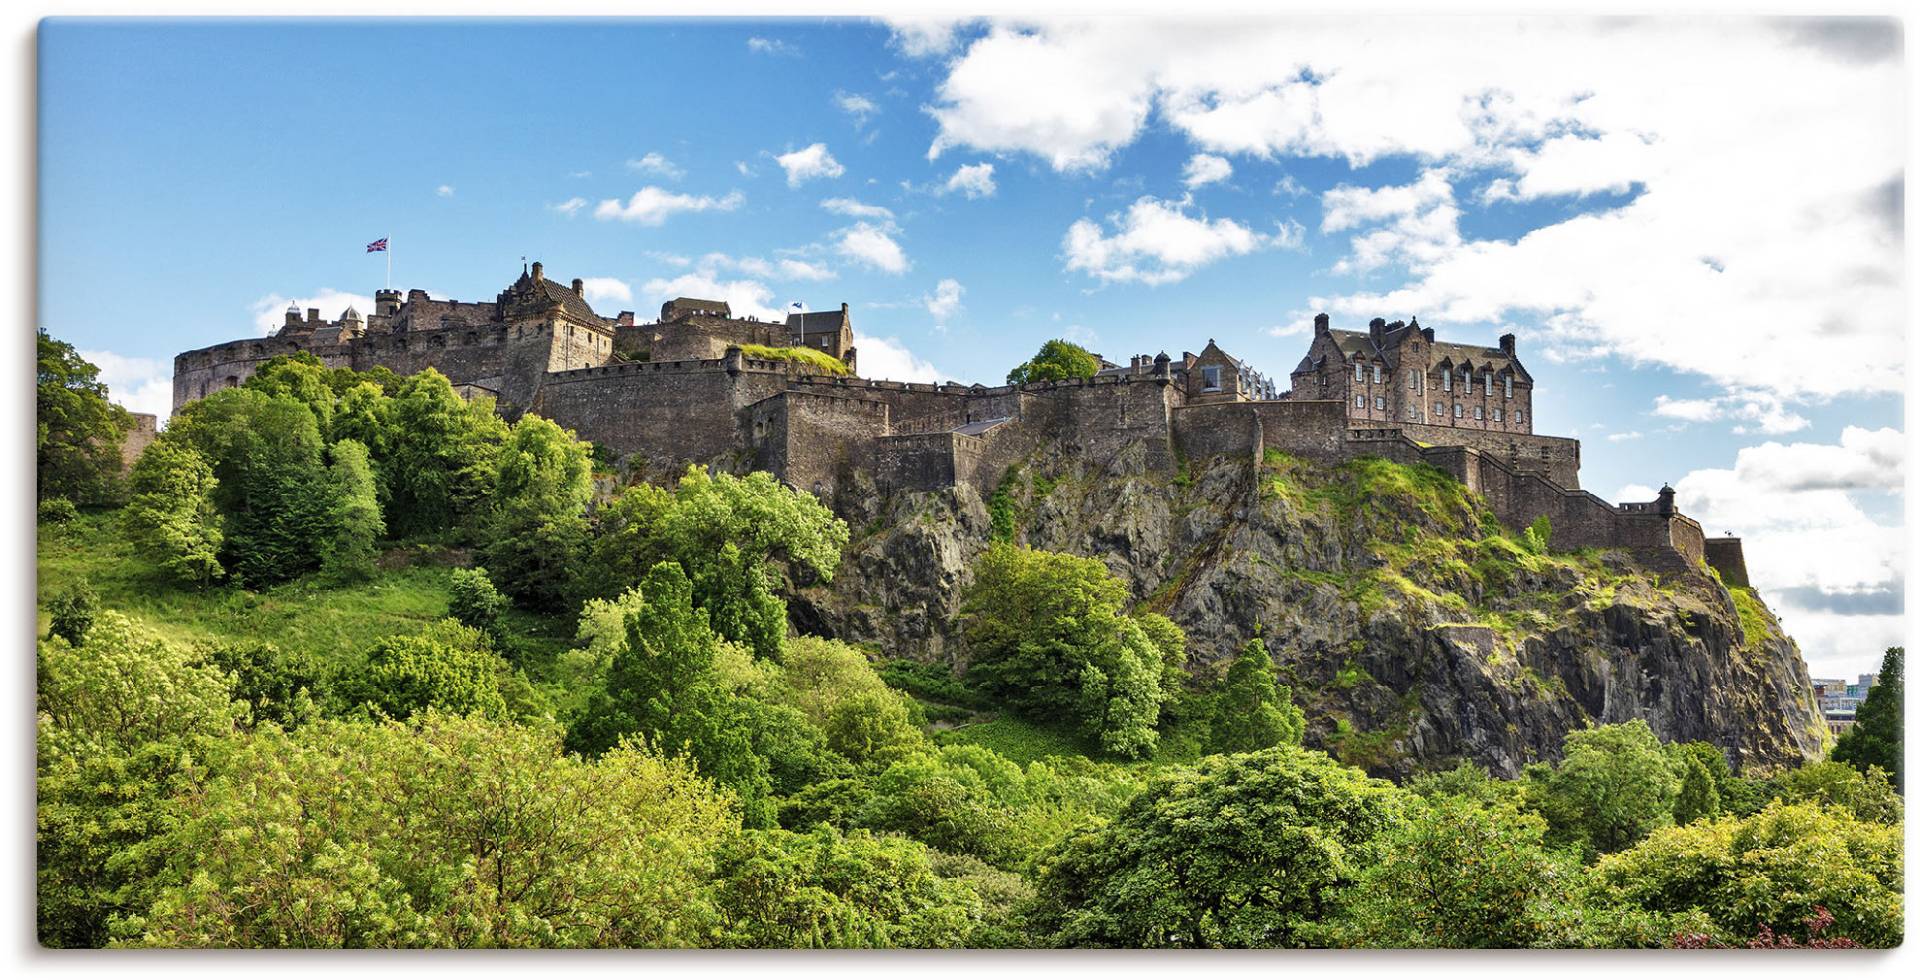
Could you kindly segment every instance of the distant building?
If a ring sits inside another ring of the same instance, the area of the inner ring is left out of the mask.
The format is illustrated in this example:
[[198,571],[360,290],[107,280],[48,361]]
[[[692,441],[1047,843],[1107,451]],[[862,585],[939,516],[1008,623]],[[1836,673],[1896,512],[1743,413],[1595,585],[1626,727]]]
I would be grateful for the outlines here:
[[1812,684],[1821,713],[1834,733],[1842,732],[1853,725],[1859,707],[1863,702],[1868,692],[1877,681],[1877,674],[1860,674],[1853,683],[1842,679],[1815,678]]

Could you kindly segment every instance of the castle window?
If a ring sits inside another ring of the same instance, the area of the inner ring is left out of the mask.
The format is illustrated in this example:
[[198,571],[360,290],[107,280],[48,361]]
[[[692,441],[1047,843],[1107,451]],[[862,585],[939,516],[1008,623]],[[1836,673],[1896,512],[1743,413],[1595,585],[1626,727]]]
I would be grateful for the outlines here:
[[1372,367],[1372,382],[1376,384],[1382,382],[1382,374],[1381,367],[1377,364]]
[[1524,415],[1522,411],[1516,410],[1514,413],[1514,422],[1517,424],[1524,421]]
[[1445,411],[1444,403],[1436,402],[1433,405],[1433,414],[1437,417],[1444,417]]
[[1490,393],[1493,389],[1492,378],[1492,373],[1489,371],[1483,373],[1483,390]]
[[1485,416],[1484,407],[1475,405],[1474,410],[1474,419],[1484,421]]
[[1453,404],[1453,417],[1457,419],[1463,417],[1464,413],[1464,409],[1462,403],[1457,402]]
[[1365,365],[1356,362],[1355,367],[1355,382],[1364,382],[1365,378]]
[[1443,387],[1443,391],[1450,392],[1453,390],[1452,375],[1450,371],[1442,374]]
[[1203,391],[1221,391],[1221,370],[1219,366],[1204,366],[1202,371],[1204,386]]
[[1365,395],[1355,395],[1355,408],[1365,408]]
[[1472,395],[1471,374],[1469,370],[1463,368],[1461,372],[1461,377],[1463,388],[1463,394]]
[[1410,391],[1418,391],[1418,380],[1421,375],[1417,372],[1410,372],[1408,376],[1408,386]]
[[1493,420],[1497,422],[1503,421],[1503,409],[1497,407],[1493,409]]
[[1386,399],[1382,396],[1375,396],[1375,410],[1386,410]]
[[1504,397],[1510,399],[1512,398],[1513,385],[1512,376],[1511,375],[1504,377]]

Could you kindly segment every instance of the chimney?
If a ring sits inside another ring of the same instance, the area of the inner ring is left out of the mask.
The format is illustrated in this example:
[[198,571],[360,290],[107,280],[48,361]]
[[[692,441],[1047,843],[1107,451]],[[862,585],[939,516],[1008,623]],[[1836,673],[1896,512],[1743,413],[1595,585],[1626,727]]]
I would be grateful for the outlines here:
[[1381,343],[1386,324],[1384,318],[1376,317],[1369,322],[1369,336],[1373,343],[1377,346]]
[[634,325],[634,317],[635,315],[633,311],[620,311],[615,321],[621,326],[630,327]]
[[1503,334],[1499,339],[1499,346],[1502,352],[1510,358],[1515,356],[1515,346],[1516,338],[1513,333]]
[[583,296],[584,281],[580,278],[574,278],[571,282],[572,291],[578,295]]
[[308,308],[306,312],[306,317],[308,322],[319,322],[320,318],[320,310],[317,308]]
[[841,311],[843,316],[849,312],[849,306],[845,301],[841,305]]
[[531,267],[531,278],[537,282],[543,280],[543,268],[542,263],[535,261]]
[[1330,318],[1328,314],[1324,313],[1318,313],[1314,319],[1314,332],[1316,336],[1326,335],[1330,333]]

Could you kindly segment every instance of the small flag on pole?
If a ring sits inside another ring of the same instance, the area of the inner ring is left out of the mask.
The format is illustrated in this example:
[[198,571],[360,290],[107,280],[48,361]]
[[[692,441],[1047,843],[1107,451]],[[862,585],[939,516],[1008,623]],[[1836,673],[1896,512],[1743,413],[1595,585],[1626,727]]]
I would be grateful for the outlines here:
[[367,245],[366,250],[368,253],[388,251],[388,238],[384,237]]

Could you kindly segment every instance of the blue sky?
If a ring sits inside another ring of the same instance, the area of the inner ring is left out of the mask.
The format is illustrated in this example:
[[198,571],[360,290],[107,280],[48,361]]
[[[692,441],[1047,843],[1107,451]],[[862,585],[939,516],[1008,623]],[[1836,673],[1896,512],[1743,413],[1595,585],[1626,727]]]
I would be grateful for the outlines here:
[[1313,312],[1330,311],[1337,327],[1415,315],[1450,338],[1487,342],[1510,329],[1538,383],[1536,429],[1582,439],[1585,486],[1613,500],[1672,482],[1710,531],[1745,535],[1755,576],[1819,674],[1867,671],[1904,628],[1903,53],[1897,31],[1877,23],[1404,19],[1231,22],[505,21],[48,21],[41,30],[41,324],[94,355],[125,402],[164,413],[173,353],[259,331],[292,300],[334,314],[380,287],[387,267],[364,243],[392,236],[394,285],[469,300],[489,298],[536,258],[557,278],[588,278],[597,310],[650,312],[671,295],[718,295],[749,311],[851,303],[865,374],[994,382],[1047,338],[1065,336],[1119,361],[1136,352],[1198,350],[1210,338],[1276,376],[1299,360]]

